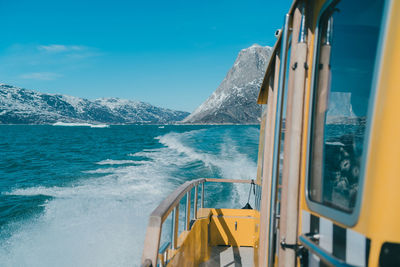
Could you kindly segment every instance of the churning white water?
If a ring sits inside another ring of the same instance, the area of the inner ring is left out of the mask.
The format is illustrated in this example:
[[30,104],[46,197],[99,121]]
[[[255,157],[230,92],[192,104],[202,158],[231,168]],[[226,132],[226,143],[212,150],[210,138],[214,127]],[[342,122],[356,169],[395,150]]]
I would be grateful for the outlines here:
[[[256,171],[256,162],[246,154],[238,152],[239,141],[225,135],[223,143],[209,144],[214,150],[210,152],[201,150],[195,147],[196,139],[204,130],[195,130],[181,133],[168,133],[156,138],[163,146],[155,149],[143,149],[142,151],[130,154],[130,159],[110,159],[105,156],[104,160],[95,163],[100,167],[85,171],[94,175],[88,179],[83,179],[68,185],[47,187],[37,186],[15,189],[5,193],[6,195],[27,196],[43,195],[53,197],[44,204],[44,211],[35,216],[7,224],[8,237],[4,239],[0,247],[0,266],[139,266],[148,216],[164,197],[185,181],[182,173],[192,173],[193,168],[204,168],[199,173],[217,173],[223,178],[246,179],[254,178]],[[223,198],[243,206],[247,200],[248,187],[236,186]]]

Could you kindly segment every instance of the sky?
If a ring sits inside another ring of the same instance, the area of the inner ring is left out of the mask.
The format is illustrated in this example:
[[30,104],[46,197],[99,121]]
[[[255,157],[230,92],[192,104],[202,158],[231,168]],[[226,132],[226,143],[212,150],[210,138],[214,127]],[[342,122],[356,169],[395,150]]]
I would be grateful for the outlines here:
[[111,1],[43,0],[1,0],[0,82],[46,93],[64,94],[91,99],[106,97],[115,97],[147,102],[157,106],[191,112],[211,95],[223,80],[240,50],[255,44],[273,46],[276,39],[273,32],[282,27],[284,14],[289,10],[292,0],[273,0],[201,0],[128,1],[116,0]]

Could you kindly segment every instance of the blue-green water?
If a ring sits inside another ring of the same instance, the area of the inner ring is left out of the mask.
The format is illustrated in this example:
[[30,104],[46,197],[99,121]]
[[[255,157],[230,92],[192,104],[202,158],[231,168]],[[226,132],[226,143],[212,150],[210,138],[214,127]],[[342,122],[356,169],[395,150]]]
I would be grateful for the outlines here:
[[[139,264],[148,216],[161,200],[186,180],[203,177],[244,178],[255,178],[259,131],[257,126],[113,126],[106,128],[43,126],[9,126],[1,125],[0,133],[0,266],[135,266]],[[215,205],[222,207],[242,207],[247,200],[247,187],[236,185],[223,185],[215,184],[209,186],[206,195],[206,206]]]

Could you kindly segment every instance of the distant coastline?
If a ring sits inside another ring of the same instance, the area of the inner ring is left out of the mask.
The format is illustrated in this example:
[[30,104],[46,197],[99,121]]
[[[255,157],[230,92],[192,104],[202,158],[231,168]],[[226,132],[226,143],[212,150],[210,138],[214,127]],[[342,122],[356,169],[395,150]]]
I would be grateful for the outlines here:
[[93,100],[64,95],[48,94],[4,84],[0,84],[0,124],[49,124],[60,123],[117,124],[164,124],[183,120],[190,113],[186,112],[157,107],[148,103],[137,101],[115,98],[105,98]]

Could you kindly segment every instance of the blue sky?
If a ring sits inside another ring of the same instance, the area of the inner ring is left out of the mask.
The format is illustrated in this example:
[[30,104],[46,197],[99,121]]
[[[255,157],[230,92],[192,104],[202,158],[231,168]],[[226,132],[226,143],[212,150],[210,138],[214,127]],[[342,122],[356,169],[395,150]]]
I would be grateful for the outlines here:
[[0,82],[48,93],[58,93],[93,99],[101,97],[118,97],[148,102],[158,106],[182,110],[191,112],[207,98],[218,86],[233,63],[239,51],[255,43],[272,46],[275,42],[274,31],[282,26],[284,13],[290,8],[291,0],[270,1],[266,0],[227,1],[223,0],[181,1],[124,1],[120,0],[108,1],[44,0],[28,1],[1,0],[0,5],[1,14],[0,71]]

